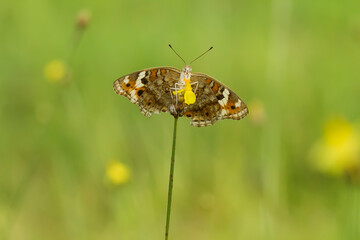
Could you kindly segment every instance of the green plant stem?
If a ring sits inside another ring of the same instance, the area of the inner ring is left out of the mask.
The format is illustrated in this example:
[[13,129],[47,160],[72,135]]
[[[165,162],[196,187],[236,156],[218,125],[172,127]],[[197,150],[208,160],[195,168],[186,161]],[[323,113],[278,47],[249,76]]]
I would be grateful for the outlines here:
[[178,119],[176,116],[174,119],[173,142],[172,148],[171,163],[169,180],[168,196],[167,213],[166,221],[165,240],[169,239],[168,238],[169,232],[170,216],[172,199],[172,194],[173,184],[174,174],[175,154],[176,137],[177,127],[177,123]]
[[360,211],[359,207],[360,197],[360,192],[358,187],[355,182],[351,185],[352,197],[351,195],[352,199],[353,202],[351,212],[353,214],[353,218],[351,222],[352,226],[351,233],[352,231],[352,238],[350,239],[359,239],[360,235],[359,227],[360,225],[359,219]]

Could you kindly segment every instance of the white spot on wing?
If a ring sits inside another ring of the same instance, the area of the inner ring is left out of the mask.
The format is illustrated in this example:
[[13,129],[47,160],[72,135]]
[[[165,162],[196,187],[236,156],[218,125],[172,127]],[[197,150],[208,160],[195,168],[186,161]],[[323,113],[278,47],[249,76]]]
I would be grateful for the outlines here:
[[137,90],[133,90],[130,92],[132,100],[136,100],[135,101],[137,100],[136,91]]
[[227,100],[230,93],[228,89],[225,89],[223,92],[224,97],[225,97]]
[[227,104],[229,95],[230,93],[228,89],[225,89],[223,93],[224,99],[223,99],[225,102],[225,106]]
[[138,78],[138,79],[142,79],[145,75],[145,71],[143,71],[139,73]]
[[223,98],[223,99],[218,101],[221,106],[224,107],[225,107],[225,106],[227,103],[227,99]]
[[141,82],[141,79],[145,77],[145,71],[141,71],[143,72],[140,72],[136,81],[135,87],[138,88],[142,87],[143,86],[145,85]]
[[222,100],[218,100],[219,103],[223,108],[225,105],[223,101],[223,98]]
[[126,85],[129,81],[129,76],[126,76],[124,80],[124,82]]
[[137,80],[135,86],[135,88],[139,88],[145,85],[140,81],[142,80]]

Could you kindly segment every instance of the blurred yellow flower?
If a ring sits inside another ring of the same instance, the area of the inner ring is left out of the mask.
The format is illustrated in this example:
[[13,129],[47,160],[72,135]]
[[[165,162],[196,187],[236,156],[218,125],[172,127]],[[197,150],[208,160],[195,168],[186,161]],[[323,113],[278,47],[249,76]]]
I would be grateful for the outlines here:
[[47,80],[54,83],[58,83],[62,81],[65,77],[67,73],[66,68],[66,67],[63,61],[59,60],[52,60],[45,65],[44,70],[44,75]]
[[125,183],[129,181],[130,177],[130,171],[128,167],[119,161],[113,160],[107,164],[106,171],[106,177],[112,184],[116,185],[120,185]]
[[256,100],[251,101],[249,104],[249,110],[250,114],[249,115],[251,122],[252,122],[257,125],[263,125],[266,119],[266,115],[264,107],[262,101],[256,99]]
[[316,143],[313,148],[311,154],[316,168],[323,172],[339,176],[343,175],[356,174],[360,166],[360,139],[359,132],[355,128],[355,127],[345,120],[340,118],[334,118],[324,125],[324,132],[323,139]]

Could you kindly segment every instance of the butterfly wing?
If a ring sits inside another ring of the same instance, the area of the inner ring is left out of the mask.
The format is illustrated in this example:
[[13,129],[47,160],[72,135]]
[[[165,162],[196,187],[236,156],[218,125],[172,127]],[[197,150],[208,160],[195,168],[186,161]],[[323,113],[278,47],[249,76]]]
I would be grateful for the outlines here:
[[236,94],[223,84],[211,77],[201,73],[192,73],[191,78],[191,82],[198,82],[198,86],[195,93],[197,98],[195,103],[184,107],[182,115],[191,119],[190,125],[200,127],[212,125],[217,121],[223,119],[228,119],[239,120],[245,117],[248,113],[248,109],[246,105]]
[[223,119],[229,119],[240,120],[248,114],[248,109],[243,101],[232,91],[224,85],[213,78],[204,74],[198,73],[192,73],[191,78],[191,82],[197,82],[197,86],[194,90],[197,98],[194,104],[187,105],[183,102],[183,98],[179,97],[176,102],[174,96],[171,96],[172,91],[175,87],[175,83],[179,82],[181,71],[175,68],[169,67],[158,67],[139,71],[123,76],[116,80],[113,84],[114,89],[117,94],[125,96],[132,102],[137,104],[142,114],[150,117],[153,113],[168,112],[177,117],[180,116],[191,118],[190,125],[200,127],[212,125],[217,121]]
[[170,88],[174,87],[175,83],[179,81],[181,72],[178,69],[170,67],[159,67],[155,68],[151,68],[135,72],[121,77],[113,82],[113,88],[117,94],[125,96],[133,103],[137,104],[142,114],[149,117],[154,113],[167,112],[172,110],[171,108],[173,101]]

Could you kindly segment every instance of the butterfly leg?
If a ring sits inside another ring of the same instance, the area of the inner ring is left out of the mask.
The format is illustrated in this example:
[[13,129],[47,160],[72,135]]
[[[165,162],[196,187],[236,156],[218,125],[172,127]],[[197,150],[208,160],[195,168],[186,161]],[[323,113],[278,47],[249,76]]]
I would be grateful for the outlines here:
[[170,88],[170,94],[172,99],[174,100],[175,97],[175,102],[177,105],[178,101],[178,95],[181,90],[181,89],[174,87],[176,88]]
[[[194,89],[195,94],[197,90],[198,88],[198,84],[199,86],[198,82],[192,82],[191,84]],[[194,86],[195,86],[195,87],[194,88]]]
[[183,91],[184,91],[185,85],[183,84],[175,83],[175,88],[177,89],[177,93],[178,91],[179,93]]
[[171,95],[172,99],[174,94],[175,96],[176,101],[175,102],[177,106],[178,102],[178,98],[179,94],[183,92],[184,90],[184,86],[183,84],[175,83],[175,87],[174,88],[170,88],[171,92]]
[[176,116],[179,116],[179,112],[180,113],[183,106],[183,97],[185,90],[185,85],[180,83],[175,83],[173,88],[170,88],[171,92],[171,96],[173,100],[174,104],[173,103],[174,114],[172,115]]
[[179,89],[176,85],[174,88],[170,88],[170,97],[171,95],[172,102],[168,108],[170,112],[174,117],[178,117],[178,114],[179,116],[177,109],[176,111],[176,107],[178,104],[178,97],[179,93],[178,92],[182,89]]

